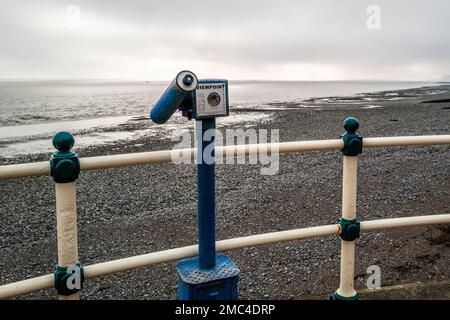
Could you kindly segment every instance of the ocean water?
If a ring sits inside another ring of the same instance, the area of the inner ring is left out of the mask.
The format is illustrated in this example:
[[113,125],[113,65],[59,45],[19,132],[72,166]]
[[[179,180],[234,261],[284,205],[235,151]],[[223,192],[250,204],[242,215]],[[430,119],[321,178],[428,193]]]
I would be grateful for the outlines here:
[[[56,121],[89,119],[122,116],[134,116],[147,115],[150,109],[167,86],[169,82],[136,82],[102,81],[88,80],[90,81],[45,81],[41,82],[29,81],[0,82],[0,127],[9,126],[52,122]],[[337,96],[388,90],[394,90],[431,85],[434,83],[426,82],[387,82],[365,81],[329,81],[319,82],[297,81],[230,81],[230,102],[232,106],[253,106],[276,102],[297,102],[314,97]]]
[[[137,82],[86,80],[77,81],[0,81],[0,157],[10,157],[18,154],[52,150],[47,139],[60,130],[69,130],[77,135],[77,146],[84,146],[94,143],[109,143],[119,140],[137,138],[136,134],[148,134],[155,135],[158,130],[174,130],[184,125],[179,114],[166,125],[159,127],[155,126],[140,132],[121,131],[120,126],[134,117],[148,117],[149,111],[166,87],[169,82]],[[297,81],[231,81],[229,87],[231,111],[235,108],[252,108],[259,112],[219,120],[238,123],[243,122],[260,121],[267,118],[270,112],[276,112],[278,106],[271,103],[295,102],[299,103],[312,98],[354,95],[380,91],[395,90],[435,85],[437,83],[425,82],[350,81],[327,81],[319,82]],[[105,132],[104,127],[118,128]],[[327,103],[328,99],[321,98],[320,103]],[[391,98],[396,99],[394,91]],[[308,108],[309,104],[305,102],[304,106]],[[362,107],[371,108],[370,104]]]

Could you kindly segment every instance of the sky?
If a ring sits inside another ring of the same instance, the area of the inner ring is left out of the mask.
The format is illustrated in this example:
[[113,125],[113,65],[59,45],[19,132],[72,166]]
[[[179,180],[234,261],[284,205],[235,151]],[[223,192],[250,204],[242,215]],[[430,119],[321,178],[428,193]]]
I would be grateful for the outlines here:
[[285,0],[268,1],[264,0],[161,0],[129,1],[117,0],[39,0],[0,0],[0,79],[93,79],[170,80],[182,69],[191,70],[202,78],[252,79],[257,80],[412,80],[423,81],[450,80],[450,1],[446,0],[368,0],[317,0],[313,1]]

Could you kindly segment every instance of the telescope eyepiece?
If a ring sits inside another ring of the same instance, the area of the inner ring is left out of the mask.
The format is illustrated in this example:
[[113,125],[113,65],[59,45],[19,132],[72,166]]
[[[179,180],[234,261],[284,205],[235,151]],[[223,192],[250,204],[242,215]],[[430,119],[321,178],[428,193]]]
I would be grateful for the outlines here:
[[193,85],[191,84],[194,82],[194,78],[189,74],[187,76],[186,74],[182,80],[183,84],[187,86]]

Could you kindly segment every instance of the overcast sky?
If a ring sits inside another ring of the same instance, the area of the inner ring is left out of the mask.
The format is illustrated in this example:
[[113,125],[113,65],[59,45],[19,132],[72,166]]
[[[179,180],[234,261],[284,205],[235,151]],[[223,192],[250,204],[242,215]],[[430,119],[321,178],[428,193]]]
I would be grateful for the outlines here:
[[439,80],[450,73],[450,0],[413,1],[405,0],[368,1],[364,0],[297,1],[283,0],[190,0],[147,0],[143,1],[99,0],[47,0],[40,1],[0,0],[0,78],[70,79],[75,78],[157,80],[171,79],[181,69],[190,69],[202,77],[218,77],[232,79],[325,80],[371,79],[382,80]]

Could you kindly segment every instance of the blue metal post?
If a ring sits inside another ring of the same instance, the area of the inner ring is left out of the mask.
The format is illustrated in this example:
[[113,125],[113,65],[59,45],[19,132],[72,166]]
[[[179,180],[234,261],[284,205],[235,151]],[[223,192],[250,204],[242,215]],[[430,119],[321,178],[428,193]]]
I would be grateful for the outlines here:
[[[198,201],[198,231],[199,253],[199,267],[202,269],[211,269],[215,267],[216,261],[215,238],[215,168],[214,140],[216,138],[213,136],[210,141],[205,141],[204,134],[207,130],[216,130],[216,125],[215,118],[205,119],[200,121],[196,121],[197,143],[197,163],[198,174],[197,179]],[[205,151],[209,145],[210,154],[205,154]]]
[[206,90],[199,98],[194,90],[192,98],[186,97],[183,101],[181,107],[183,114],[189,117],[195,114],[196,124],[197,166],[198,218],[198,236],[199,256],[178,261],[177,266],[177,271],[179,279],[179,300],[209,300],[213,299],[228,300],[237,299],[238,293],[239,270],[230,257],[222,254],[216,254],[215,241],[216,228],[215,219],[216,211],[215,196],[215,156],[214,151],[216,128],[215,116],[228,115],[228,103],[225,111],[221,109],[219,114],[211,114],[198,117],[197,108],[209,106],[209,102],[206,99],[209,90],[215,83],[219,83],[218,87],[222,88],[223,92],[218,89],[217,95],[221,95],[221,99],[227,103],[227,83],[223,80],[201,80],[205,88],[195,90]]

